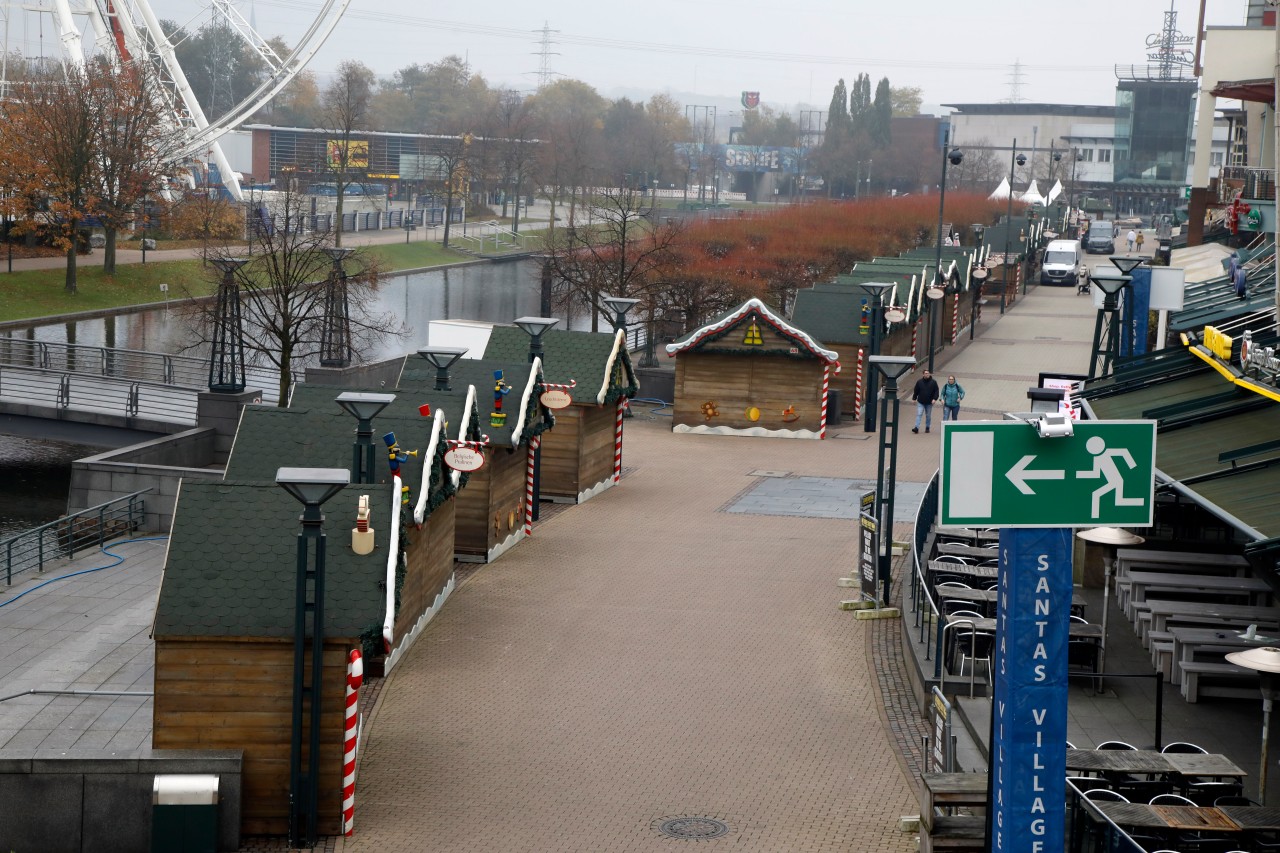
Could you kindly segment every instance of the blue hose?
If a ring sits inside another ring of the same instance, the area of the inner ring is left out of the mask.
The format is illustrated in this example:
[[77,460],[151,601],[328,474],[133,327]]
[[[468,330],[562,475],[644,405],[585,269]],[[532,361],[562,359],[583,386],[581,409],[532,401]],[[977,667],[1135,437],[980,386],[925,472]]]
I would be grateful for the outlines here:
[[672,407],[673,403],[655,398],[634,398],[629,400],[629,404],[642,403],[656,404],[654,408],[650,409],[648,415],[649,419],[654,419],[658,416],[669,417],[673,417],[673,413],[669,412],[663,413],[660,409]]
[[[98,567],[77,571],[70,574],[49,579],[7,600],[0,603],[1,608],[17,601],[26,595],[52,583],[111,568],[119,565],[125,561],[126,557],[111,552],[104,543],[100,548],[101,552],[113,558],[114,562]],[[126,544],[134,542],[156,541],[167,540],[169,536],[156,536],[131,539],[112,544]]]

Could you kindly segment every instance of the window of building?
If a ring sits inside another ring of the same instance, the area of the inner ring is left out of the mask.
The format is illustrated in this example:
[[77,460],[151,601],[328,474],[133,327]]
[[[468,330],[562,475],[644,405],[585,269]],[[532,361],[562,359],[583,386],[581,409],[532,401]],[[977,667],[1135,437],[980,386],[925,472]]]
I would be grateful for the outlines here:
[[1211,166],[1221,166],[1224,162],[1224,152],[1211,152]]
[[1111,161],[1112,149],[1098,149],[1098,162],[1109,163]]

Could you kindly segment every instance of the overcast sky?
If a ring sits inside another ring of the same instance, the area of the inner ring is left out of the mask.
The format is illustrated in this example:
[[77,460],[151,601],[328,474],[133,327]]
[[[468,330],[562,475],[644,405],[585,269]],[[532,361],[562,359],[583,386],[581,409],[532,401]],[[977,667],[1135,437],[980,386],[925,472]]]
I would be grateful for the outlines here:
[[[1009,99],[1015,59],[1022,64],[1021,99],[1039,102],[1098,104],[1114,103],[1115,64],[1145,63],[1147,36],[1160,32],[1169,0],[1083,0],[1053,5],[1035,0],[899,0],[895,2],[864,0],[643,0],[573,0],[398,3],[354,0],[340,26],[311,67],[323,76],[345,58],[360,58],[382,75],[414,62],[427,63],[456,52],[492,84],[525,90],[536,88],[542,26],[551,28],[549,67],[559,75],[583,80],[610,97],[668,91],[686,104],[717,96],[737,98],[742,90],[759,91],[763,102],[780,108],[804,102],[826,109],[835,80],[867,72],[874,81],[886,75],[894,86],[921,86],[925,105]],[[254,0],[257,29],[265,35],[296,33],[313,0]],[[1207,24],[1243,24],[1247,0],[1208,0]],[[1194,36],[1198,11],[1195,0],[1176,0],[1179,31]]]
[[[947,103],[1009,100],[1015,60],[1021,62],[1020,99],[1035,102],[1113,104],[1116,64],[1145,64],[1147,37],[1160,32],[1170,0],[1083,0],[1051,5],[1040,0],[677,0],[487,0],[441,3],[418,0],[352,0],[345,17],[310,67],[324,79],[344,58],[360,59],[383,76],[412,63],[432,63],[452,53],[462,56],[494,86],[530,91],[537,87],[543,26],[549,28],[549,69],[557,75],[586,81],[608,97],[644,98],[665,91],[687,105],[724,97],[736,101],[743,90],[760,92],[763,103],[784,109],[803,102],[825,111],[835,82],[867,72],[875,82],[886,75],[894,86],[920,86],[926,109]],[[264,36],[280,35],[294,45],[319,10],[319,0],[233,0]],[[56,32],[47,15],[43,27],[29,20],[10,28],[10,45],[32,54],[56,48]],[[208,20],[207,4],[199,0],[150,0],[157,15],[195,29]],[[1208,0],[1207,24],[1243,24],[1248,0]],[[1190,37],[1196,31],[1197,0],[1176,0],[1179,30]]]

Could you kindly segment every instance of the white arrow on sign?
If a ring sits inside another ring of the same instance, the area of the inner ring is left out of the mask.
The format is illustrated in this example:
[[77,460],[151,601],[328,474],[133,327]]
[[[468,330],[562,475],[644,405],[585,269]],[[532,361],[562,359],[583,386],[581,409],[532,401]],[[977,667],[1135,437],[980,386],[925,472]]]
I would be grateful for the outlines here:
[[1035,495],[1034,490],[1027,484],[1027,480],[1040,479],[1065,479],[1065,471],[1052,469],[1042,470],[1028,470],[1028,466],[1036,459],[1036,455],[1025,455],[1005,475],[1023,495]]

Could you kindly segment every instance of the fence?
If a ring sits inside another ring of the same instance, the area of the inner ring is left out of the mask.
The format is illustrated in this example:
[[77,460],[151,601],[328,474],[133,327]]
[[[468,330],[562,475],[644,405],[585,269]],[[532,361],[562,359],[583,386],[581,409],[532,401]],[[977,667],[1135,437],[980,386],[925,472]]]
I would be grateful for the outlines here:
[[73,559],[77,551],[99,547],[109,540],[136,532],[144,521],[145,503],[141,496],[151,489],[145,489],[75,513],[46,524],[17,534],[0,541],[0,559],[4,560],[5,584],[12,585],[14,575],[32,571],[43,572],[46,563],[63,559]]
[[[924,571],[924,564],[928,540],[938,509],[938,473],[936,472],[926,488],[917,510],[914,526],[912,551],[913,571],[911,575],[910,593],[915,614],[915,626],[918,631],[917,641],[924,646],[926,662],[932,658],[935,663],[934,678],[941,677],[944,620],[940,616],[940,611],[931,593]],[[926,637],[926,631],[931,629],[936,633],[932,643]]]

